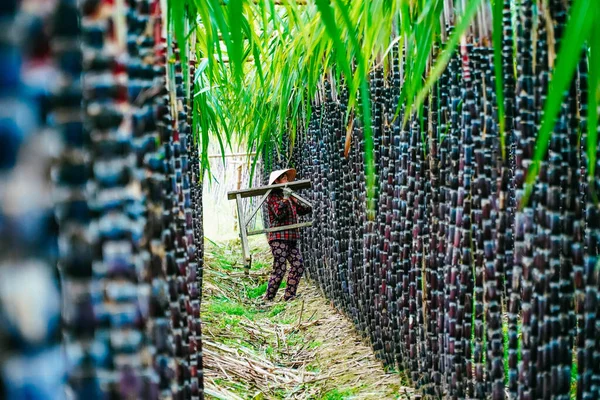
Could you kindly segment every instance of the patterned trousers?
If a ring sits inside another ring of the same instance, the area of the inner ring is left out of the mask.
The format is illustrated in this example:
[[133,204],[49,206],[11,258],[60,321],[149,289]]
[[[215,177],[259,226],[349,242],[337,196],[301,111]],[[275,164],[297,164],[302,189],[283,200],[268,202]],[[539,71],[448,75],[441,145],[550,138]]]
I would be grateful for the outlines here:
[[304,266],[302,256],[297,245],[297,241],[286,241],[274,240],[269,243],[270,245],[274,261],[272,274],[269,280],[267,291],[265,297],[272,300],[275,297],[286,271],[286,261],[289,261],[291,267],[288,276],[284,300],[287,300],[296,295],[297,288],[304,270]]

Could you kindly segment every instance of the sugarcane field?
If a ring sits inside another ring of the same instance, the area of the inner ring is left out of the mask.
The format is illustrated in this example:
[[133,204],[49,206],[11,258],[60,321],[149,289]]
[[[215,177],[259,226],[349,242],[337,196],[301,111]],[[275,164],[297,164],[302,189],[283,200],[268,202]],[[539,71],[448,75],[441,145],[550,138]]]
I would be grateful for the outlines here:
[[2,0],[0,7],[0,400],[390,399],[600,400],[600,2],[596,0]]

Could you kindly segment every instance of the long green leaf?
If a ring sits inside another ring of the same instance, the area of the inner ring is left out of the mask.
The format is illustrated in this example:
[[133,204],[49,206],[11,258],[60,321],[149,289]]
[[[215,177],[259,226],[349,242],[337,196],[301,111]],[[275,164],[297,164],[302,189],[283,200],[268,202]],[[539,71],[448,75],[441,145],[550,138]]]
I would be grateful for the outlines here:
[[502,36],[503,28],[502,24],[503,12],[503,0],[494,0],[492,9],[493,25],[493,38],[494,60],[495,83],[496,89],[496,95],[498,111],[499,129],[501,152],[503,159],[506,159],[505,120],[504,95],[503,86],[502,49]]
[[[473,19],[482,0],[471,0],[468,4],[464,14],[448,40],[445,47],[441,52],[424,85],[419,92],[415,101],[412,107],[413,110],[419,109],[428,95],[434,84],[440,77],[445,69],[450,59],[462,36],[468,29]],[[404,118],[403,124],[407,122],[411,112],[406,112]]]
[[580,58],[581,50],[585,42],[589,38],[596,15],[593,8],[593,0],[575,0],[569,18],[562,41],[565,45],[561,46],[557,58],[557,64],[550,83],[549,93],[545,104],[542,124],[536,142],[532,164],[529,169],[526,181],[529,186],[534,182],[539,172],[540,163],[545,156],[549,145],[551,135],[554,128],[557,116],[560,110],[564,95],[570,84]]
[[361,97],[361,101],[363,116],[363,121],[368,121],[364,127],[365,149],[365,156],[367,187],[367,201],[370,209],[373,209],[374,205],[373,201],[375,194],[375,166],[373,154],[374,147],[373,146],[373,140],[371,122],[371,105],[368,82],[364,79],[360,85]]
[[325,26],[328,33],[334,44],[337,62],[347,78],[350,79],[352,75],[349,62],[344,51],[345,47],[340,36],[338,27],[335,19],[333,10],[330,5],[328,0],[315,0],[320,13],[321,18]]
[[201,0],[196,0],[196,4],[199,15],[200,14],[203,27],[200,29],[198,29],[206,39],[206,46],[203,50],[207,53],[206,54],[198,53],[198,59],[202,59],[205,56],[209,63],[209,75],[214,79],[214,70],[210,67],[214,61],[214,40],[213,27],[208,9],[208,8],[198,4]]
[[[230,54],[233,54],[232,48],[233,46],[229,28],[225,19],[224,13],[221,5],[220,0],[207,0],[210,4],[211,19],[210,22],[214,22],[217,26],[222,35],[223,41]],[[214,37],[217,52],[222,60],[218,35]],[[232,68],[232,73],[235,74],[238,70],[234,67],[235,63],[230,63],[230,67]]]
[[188,52],[188,41],[186,40],[185,25],[186,20],[185,11],[185,2],[178,0],[170,0],[168,3],[168,13],[169,17],[168,19],[169,29],[174,31],[178,46],[180,50],[180,55],[184,77],[185,87],[189,88],[188,84],[189,82]]
[[[589,86],[588,101],[588,122],[587,143],[588,175],[590,184],[595,177],[595,173],[597,150],[599,145],[598,140],[598,106],[600,99],[600,26],[597,22],[592,29],[590,40],[589,65],[589,69],[588,82]],[[596,15],[600,14],[600,7],[596,7]],[[589,185],[593,188],[595,185]]]
[[244,45],[242,36],[243,14],[243,4],[242,0],[229,0],[227,5],[229,21],[228,27],[231,37],[231,47],[227,49],[230,57],[229,60],[233,67],[234,71],[234,76],[237,83],[241,83],[242,73],[242,63],[243,45]]
[[[422,19],[422,23],[417,26],[417,31],[415,35],[416,51],[416,63],[410,63],[408,85],[406,85],[408,89],[406,93],[407,99],[407,109],[410,110],[412,105],[412,101],[416,92],[422,87],[422,79],[432,47],[433,41],[433,35],[435,30],[435,25],[439,24],[439,15],[442,10],[442,4],[441,0],[437,0],[434,11],[429,13],[430,17]],[[418,109],[422,105],[417,105]]]

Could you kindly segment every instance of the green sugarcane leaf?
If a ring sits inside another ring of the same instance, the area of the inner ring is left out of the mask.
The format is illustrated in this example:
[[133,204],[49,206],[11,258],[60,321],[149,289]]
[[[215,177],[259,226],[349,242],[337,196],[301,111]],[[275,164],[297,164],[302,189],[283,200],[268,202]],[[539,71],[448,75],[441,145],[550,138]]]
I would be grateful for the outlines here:
[[[210,5],[210,13],[211,17],[210,21],[215,23],[221,33],[222,39],[230,55],[235,52],[232,48],[233,46],[229,28],[225,19],[225,16],[220,3],[220,0],[207,0]],[[219,40],[218,35],[215,35],[215,46],[220,59],[222,62],[223,58]],[[237,70],[234,66],[235,63],[230,63],[230,67],[234,76]]]
[[208,157],[209,130],[208,121],[203,115],[210,109],[207,105],[205,96],[199,96],[196,98],[199,106],[200,117],[201,141],[201,156],[203,171],[208,171],[210,168]]
[[[594,0],[575,0],[570,13],[562,43],[569,44],[561,46],[557,58],[557,64],[550,83],[549,93],[545,103],[542,124],[536,142],[533,159],[527,175],[526,182],[529,189],[537,177],[541,162],[545,156],[549,145],[551,135],[555,125],[557,116],[560,110],[564,96],[570,84],[581,55],[581,49],[592,31],[593,24],[596,20],[596,14],[593,7]],[[528,194],[525,198],[527,201]]]
[[[412,106],[413,110],[418,109],[422,104],[435,83],[440,77],[444,71],[462,36],[468,29],[480,5],[483,0],[470,0],[460,21],[453,31],[444,48],[441,52],[424,85],[419,92]],[[403,123],[405,125],[411,113],[409,109],[405,114]]]
[[[281,88],[281,97],[279,97],[278,124],[278,131],[283,133],[286,121],[287,111],[287,100],[289,99],[290,93],[289,76],[290,78],[290,64],[284,63],[285,65],[282,71],[281,78],[280,82],[282,83]],[[284,135],[280,135],[280,139],[282,139]]]
[[187,48],[187,43],[185,29],[186,16],[185,15],[185,4],[184,0],[168,0],[168,29],[174,31],[178,46],[180,50],[180,55],[184,77],[185,87],[188,88],[186,95],[189,95],[189,68],[187,60],[188,55]]
[[375,196],[375,166],[373,152],[374,148],[371,121],[371,103],[370,99],[369,86],[367,81],[363,80],[360,86],[362,111],[363,115],[363,121],[365,121],[364,129],[365,155],[365,162],[367,186],[367,197],[369,209],[373,210],[375,205],[373,200]]
[[[199,147],[199,135],[198,137],[199,131],[199,107],[198,100],[194,97],[192,104],[192,131],[193,145],[197,147],[198,145]],[[195,90],[197,89],[198,85],[196,82],[195,86]]]
[[[364,88],[366,88],[368,94],[368,78],[366,61],[358,39],[358,33],[354,27],[356,25],[351,21],[350,13],[346,5],[340,0],[336,0],[336,4],[340,10],[343,22],[348,33],[356,59],[357,67],[357,71],[354,78],[348,75],[344,76],[348,86],[348,91],[350,94],[345,118],[348,118],[356,100],[356,87],[361,88],[363,115],[363,121],[365,128],[364,132],[366,145],[365,152],[365,162],[368,187],[368,193],[374,195],[375,170],[374,167],[373,142],[370,116],[371,112],[370,96],[364,96]],[[372,198],[368,198],[368,204],[372,203]]]
[[207,68],[208,64],[208,59],[202,59],[195,71],[194,82],[197,84],[199,81],[201,76],[203,75]]
[[335,19],[334,12],[328,0],[317,0],[315,1],[320,13],[321,19],[325,26],[329,36],[334,44],[336,57],[337,61],[345,76],[350,80],[352,76],[349,62],[344,51],[345,47],[341,39],[339,30]]
[[[600,101],[600,27],[597,23],[593,26],[590,38],[589,65],[589,69],[588,82],[589,86],[588,101],[588,126],[587,139],[588,177],[591,184],[595,176],[595,172],[597,151],[599,145],[598,140],[598,105]],[[596,14],[600,15],[600,7],[596,7]],[[594,188],[594,185],[589,186]]]
[[262,59],[261,57],[262,49],[260,45],[260,38],[257,36],[252,27],[255,26],[255,22],[252,16],[253,12],[249,12],[249,18],[248,23],[245,27],[245,32],[246,36],[250,39],[250,44],[252,52],[254,59],[254,64],[262,86],[265,86],[265,80],[264,73],[262,67]]
[[279,22],[278,13],[277,13],[275,8],[275,4],[273,0],[268,0],[264,2],[268,4],[269,10],[269,14],[271,18],[271,21],[273,25],[273,30],[277,26]]
[[[221,153],[223,165],[225,165],[225,157],[226,151],[223,142],[222,138],[216,125],[216,120],[214,120],[212,132],[213,132],[213,137],[214,135],[217,139]],[[214,118],[214,115],[210,116]]]
[[[440,0],[438,0],[432,17],[424,19],[417,32],[416,39],[416,53],[417,51],[416,61],[413,68],[410,69],[411,75],[411,79],[409,80],[407,96],[407,109],[410,110],[415,93],[419,91],[422,86],[423,75],[427,65],[427,61],[431,52],[436,24],[439,24],[439,13],[441,13],[442,9]],[[417,105],[417,109],[422,106]]]
[[244,44],[242,32],[243,20],[243,0],[229,0],[227,5],[229,22],[228,27],[231,37],[231,46],[228,50],[230,57],[230,63],[232,63],[234,71],[234,77],[237,84],[240,85],[243,73],[242,58]]
[[[355,24],[352,20],[350,16],[350,12],[347,5],[341,0],[335,0],[335,3],[340,12],[344,26],[350,41],[352,45],[352,50],[356,58],[357,62],[359,66],[365,67],[364,56],[361,50],[360,44],[358,38],[358,33],[355,28]],[[346,76],[346,79],[350,79],[350,76]]]
[[[209,62],[208,69],[209,67],[209,75],[214,78],[213,71],[210,67],[214,60],[214,38],[213,27],[210,16],[208,8],[205,2],[201,0],[196,0],[196,4],[198,12],[200,15],[203,27],[196,30],[203,32],[202,33],[206,40],[206,48],[204,49],[205,53],[204,55]],[[198,54],[198,59],[202,58],[203,54]]]
[[502,158],[506,160],[505,115],[504,102],[502,56],[502,38],[503,28],[502,24],[503,14],[503,0],[494,0],[492,8],[493,28],[493,39],[494,61],[495,82],[498,113],[500,142]]

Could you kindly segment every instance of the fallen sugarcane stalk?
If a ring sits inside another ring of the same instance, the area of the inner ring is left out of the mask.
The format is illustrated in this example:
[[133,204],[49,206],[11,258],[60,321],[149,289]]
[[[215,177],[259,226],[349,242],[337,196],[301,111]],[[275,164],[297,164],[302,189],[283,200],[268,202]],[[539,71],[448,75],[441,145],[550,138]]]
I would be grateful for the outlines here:
[[306,301],[302,300],[302,304],[300,313],[297,326],[298,327],[300,326],[302,322],[302,318],[305,304],[305,302]]
[[[222,362],[223,366],[232,376],[236,376],[244,382],[254,382],[255,386],[264,388],[268,386],[262,386],[261,383],[265,385],[274,381],[281,385],[284,385],[293,382],[293,380],[287,379],[281,379],[277,376],[261,369],[257,370],[250,363],[249,368],[245,363],[233,362],[229,360],[226,362]],[[217,359],[211,359],[211,355],[205,359],[215,362],[221,361]],[[210,371],[207,367],[206,372]],[[207,374],[208,377],[210,374]]]
[[[204,388],[204,393],[217,398],[217,399],[228,400],[242,400],[244,399],[240,397],[231,392],[221,388],[225,393],[222,393],[207,387]],[[213,381],[214,387],[219,387],[214,383]]]
[[321,320],[314,320],[316,321],[302,323],[296,326],[293,326],[284,330],[285,333],[292,333],[301,330],[306,329],[312,326],[321,324]]
[[233,272],[229,273],[229,276],[233,277],[246,278],[254,278],[265,277],[270,276],[270,272],[251,271],[248,275],[243,272]]
[[224,345],[220,345],[216,343],[211,341],[205,340],[203,343],[204,347],[213,347],[224,351],[229,353],[236,354],[236,352],[234,349],[227,347]]
[[[303,380],[299,378],[297,374],[292,369],[284,368],[272,364],[265,360],[261,361],[253,360],[247,357],[241,357],[239,360],[229,356],[220,355],[208,349],[205,349],[205,357],[214,357],[215,359],[220,361],[219,366],[221,370],[226,366],[232,366],[230,373],[241,377],[247,377],[239,370],[244,370],[243,367],[248,366],[250,370],[249,373],[256,372],[260,373],[259,378],[264,378],[265,375],[275,380],[285,380],[281,383],[286,384],[292,382],[303,383]],[[249,355],[255,355],[244,349],[240,350]],[[280,375],[275,374],[270,371],[277,371]],[[308,372],[306,374],[315,375],[317,374]]]
[[[276,334],[276,332],[264,326],[261,326],[258,331],[262,333],[263,332],[268,333],[274,335]],[[257,330],[256,327],[244,322],[245,321],[240,321],[239,324],[240,326],[245,327],[252,329]],[[245,317],[247,321],[253,322],[251,320],[246,317]]]

